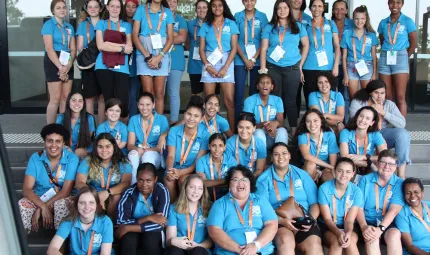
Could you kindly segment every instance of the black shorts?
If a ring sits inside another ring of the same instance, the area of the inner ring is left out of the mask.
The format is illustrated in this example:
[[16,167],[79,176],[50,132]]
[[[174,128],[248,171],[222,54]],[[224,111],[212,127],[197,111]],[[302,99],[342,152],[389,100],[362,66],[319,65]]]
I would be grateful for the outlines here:
[[[302,243],[304,241],[310,236],[315,235],[321,238],[321,232],[317,224],[315,224],[306,232],[302,231],[298,231],[296,235],[295,236],[295,242],[298,244]],[[278,228],[282,228],[286,226],[279,224],[278,223]]]
[[[395,224],[393,223],[391,223],[386,229],[386,231],[381,235],[380,240],[380,244],[386,245],[385,239],[384,236],[387,231],[388,230],[392,228],[397,228]],[[357,223],[356,223],[354,227],[354,230],[358,235],[359,240],[364,241],[363,236],[361,229]],[[369,224],[367,225],[372,226],[377,227],[377,226],[373,224]]]
[[[329,231],[327,225],[325,223],[319,222],[318,224],[322,235],[326,234],[324,233],[328,231]],[[356,224],[354,224],[353,231],[358,234],[359,234],[360,229],[358,225]],[[342,225],[338,225],[336,226],[340,229],[344,229],[344,226]]]
[[[45,51],[44,62],[45,82],[57,82],[61,81],[58,74],[59,70],[58,69],[55,65],[49,58],[47,53]],[[68,73],[69,77],[69,80],[73,80],[74,67],[72,66]],[[60,51],[56,51],[57,56],[59,57],[60,55]]]
[[82,70],[82,91],[84,98],[89,98],[97,96],[101,94],[101,88],[100,88],[93,66],[93,68],[86,70]]
[[203,92],[203,84],[204,83],[200,82],[202,74],[189,74],[190,83],[191,89],[191,93],[193,94],[197,94]]

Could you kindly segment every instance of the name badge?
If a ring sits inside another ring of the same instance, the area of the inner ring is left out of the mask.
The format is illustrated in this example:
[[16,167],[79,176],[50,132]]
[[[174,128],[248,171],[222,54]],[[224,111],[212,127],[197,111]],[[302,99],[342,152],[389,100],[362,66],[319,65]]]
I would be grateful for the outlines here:
[[326,52],[323,49],[322,51],[318,51],[315,53],[317,58],[318,66],[319,67],[325,66],[328,65],[328,60]]
[[55,188],[50,188],[49,190],[40,197],[41,201],[45,203],[51,199],[52,197],[56,195],[56,193],[54,189]]
[[152,46],[153,49],[162,49],[163,47],[161,36],[160,34],[156,34],[154,35],[150,35]]
[[359,182],[363,176],[359,174],[356,174],[356,175],[353,182],[354,184],[358,185]]
[[223,55],[219,48],[216,48],[214,52],[211,53],[207,60],[209,61],[212,66],[214,66],[222,59]]
[[279,45],[277,46],[276,46],[275,50],[271,53],[270,58],[274,60],[276,62],[277,62],[282,58],[283,58],[284,55],[286,51],[281,47]]
[[369,71],[366,64],[364,60],[362,60],[358,61],[355,65],[355,67],[360,77],[361,77],[369,73]]
[[247,231],[245,232],[246,242],[248,244],[252,243],[256,240],[257,236],[256,232],[251,230],[252,231]]
[[193,60],[196,60],[201,61],[200,53],[199,51],[199,47],[194,47],[193,52]]
[[116,65],[113,69],[120,69],[120,65]]
[[131,66],[133,62],[133,56],[131,53],[129,60],[129,65]]
[[256,55],[256,48],[254,44],[249,44],[245,46],[246,53],[249,61],[251,59]]
[[397,51],[387,51],[387,65],[396,65],[397,63]]
[[62,50],[60,53],[59,60],[62,65],[67,65],[69,61],[70,57],[70,53]]

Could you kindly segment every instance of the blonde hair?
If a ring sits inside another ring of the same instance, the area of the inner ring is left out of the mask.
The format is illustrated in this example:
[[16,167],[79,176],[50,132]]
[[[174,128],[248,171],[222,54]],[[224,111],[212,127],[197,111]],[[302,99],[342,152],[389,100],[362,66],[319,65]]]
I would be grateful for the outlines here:
[[188,199],[186,193],[186,189],[192,179],[199,179],[203,184],[203,193],[200,199],[199,200],[199,205],[203,210],[203,216],[207,218],[209,211],[211,205],[209,201],[209,196],[206,185],[203,179],[203,178],[196,174],[192,174],[187,177],[184,183],[181,188],[179,197],[176,203],[176,212],[180,213],[181,214],[185,214],[189,213]]
[[[92,180],[100,180],[102,175],[104,175],[102,165],[102,163],[99,157],[91,157],[89,156],[85,159],[87,159],[89,167],[87,184],[88,183]],[[112,166],[111,166],[113,169],[112,176],[116,174],[120,175],[120,165],[118,161],[113,161],[112,159]]]

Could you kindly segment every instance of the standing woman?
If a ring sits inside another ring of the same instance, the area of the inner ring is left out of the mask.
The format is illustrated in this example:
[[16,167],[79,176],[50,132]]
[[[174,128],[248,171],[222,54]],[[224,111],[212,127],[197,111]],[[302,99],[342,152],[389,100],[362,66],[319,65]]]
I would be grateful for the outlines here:
[[224,98],[224,103],[226,108],[228,121],[233,133],[235,124],[234,99],[235,87],[234,66],[233,62],[237,51],[237,44],[239,31],[234,18],[225,0],[211,0],[209,10],[206,21],[202,26],[199,32],[200,40],[199,50],[202,61],[204,65],[202,72],[202,81],[204,84],[204,93],[207,95],[215,93],[216,83],[220,83]]
[[66,99],[71,90],[73,81],[73,64],[76,54],[76,42],[74,36],[74,29],[71,24],[63,21],[67,14],[67,8],[65,0],[52,0],[50,7],[51,12],[54,16],[43,25],[41,32],[45,48],[44,65],[45,75],[45,79],[48,85],[49,96],[50,100],[47,107],[46,120],[48,124],[56,122],[55,121],[58,109],[61,114],[65,111]]
[[[290,13],[291,7],[290,1],[286,0],[276,0],[271,21],[264,29],[262,37],[261,56],[261,65],[260,74],[269,74],[272,78],[276,87],[275,94],[281,98],[283,102],[283,107],[288,118],[289,125],[292,129],[292,133],[295,133],[297,126],[298,113],[296,101],[296,96],[299,85],[303,80],[302,66],[305,62],[309,47],[309,43],[305,28],[300,23],[295,20],[294,16]],[[299,44],[303,47],[300,53]]]
[[391,14],[380,22],[378,28],[379,39],[382,46],[378,69],[379,73],[379,77],[387,86],[387,99],[395,101],[402,114],[405,118],[407,113],[406,96],[406,91],[409,75],[409,57],[414,53],[417,46],[417,33],[415,24],[413,20],[402,13],[401,10],[404,4],[404,0],[389,0],[388,4]]
[[234,17],[240,33],[238,40],[237,54],[234,61],[235,65],[235,99],[234,97],[235,105],[235,112],[236,124],[239,115],[242,111],[244,104],[244,100],[246,83],[249,71],[249,97],[257,92],[254,86],[256,81],[260,67],[260,61],[259,57],[260,55],[261,37],[262,33],[268,22],[266,14],[259,11],[255,8],[257,0],[241,0],[245,8],[243,11],[236,13]]
[[168,76],[171,63],[170,54],[169,52],[174,42],[174,32],[173,30],[174,18],[169,6],[165,0],[153,0],[144,5],[139,6],[134,17],[133,32],[133,42],[138,51],[136,59],[137,63],[137,75],[141,76],[142,91],[151,93],[155,96],[156,102],[155,110],[160,114],[164,114],[164,92],[166,77]]
[[291,0],[291,13],[296,21],[297,21],[304,25],[304,26],[309,25],[311,24],[312,18],[312,17],[305,13],[304,10],[305,10],[307,6],[306,4],[306,0]]
[[[129,102],[128,83],[129,85],[129,58],[128,54],[132,54],[133,48],[131,37],[131,24],[123,20],[124,7],[121,0],[108,0],[107,7],[106,19],[99,21],[96,26],[96,36],[97,46],[100,52],[97,58],[95,67],[97,79],[104,97],[105,102],[111,98],[116,98],[120,99],[124,106],[128,106]],[[128,107],[123,108],[120,116],[127,122],[128,114]],[[116,30],[120,34],[111,33]],[[106,35],[106,30],[110,30]]]

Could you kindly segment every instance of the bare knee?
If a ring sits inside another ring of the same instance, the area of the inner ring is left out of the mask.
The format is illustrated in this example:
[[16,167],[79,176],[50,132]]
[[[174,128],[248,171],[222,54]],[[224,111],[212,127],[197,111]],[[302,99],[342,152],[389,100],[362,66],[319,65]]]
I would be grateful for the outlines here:
[[317,165],[314,162],[306,161],[303,167],[304,170],[310,175],[313,180],[317,179],[316,178],[317,169]]
[[275,244],[277,248],[277,250],[282,251],[290,251],[294,252],[295,246],[295,238],[293,233],[289,230],[285,228],[281,228],[277,230],[279,231],[278,232],[275,237]]
[[401,234],[399,230],[394,228],[392,228],[387,231],[384,236],[384,239],[387,244],[387,246],[396,245],[396,246],[401,243]]

